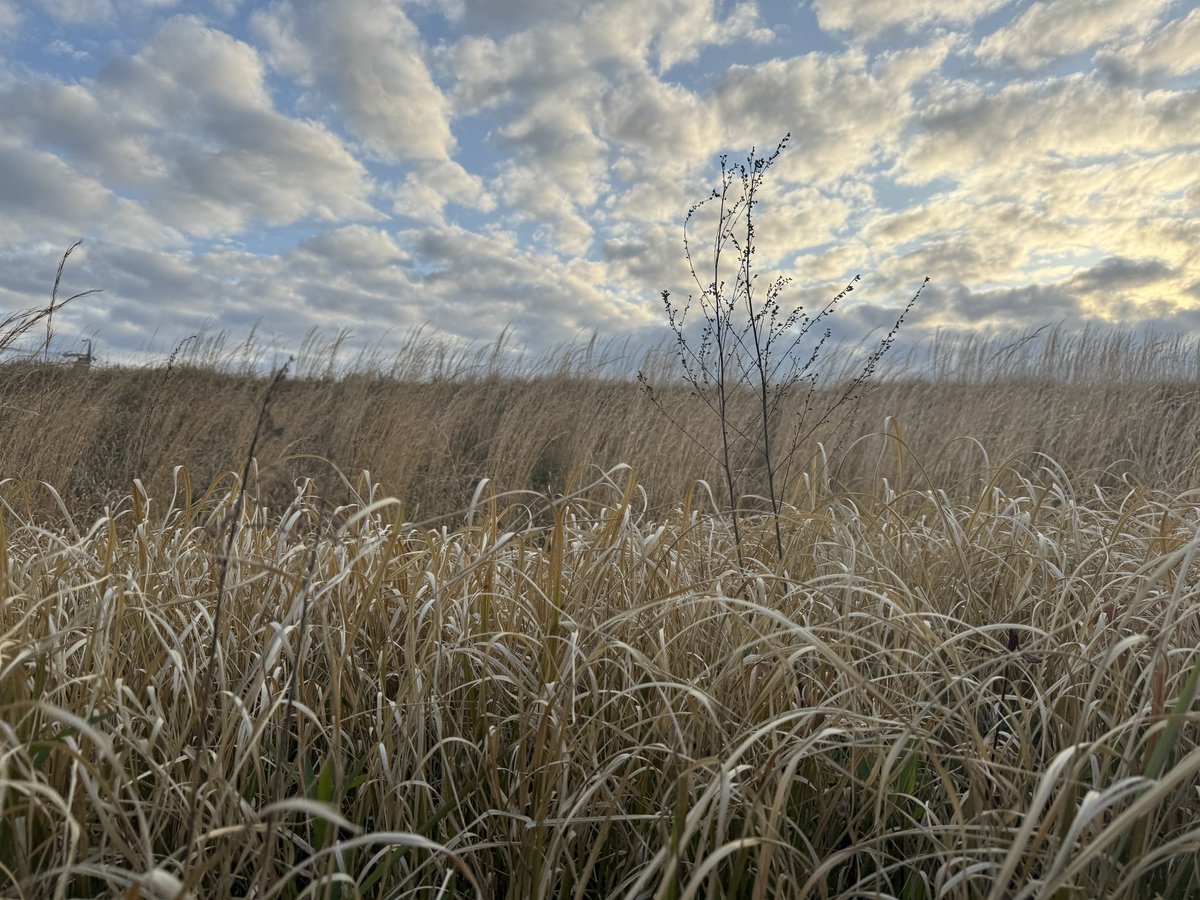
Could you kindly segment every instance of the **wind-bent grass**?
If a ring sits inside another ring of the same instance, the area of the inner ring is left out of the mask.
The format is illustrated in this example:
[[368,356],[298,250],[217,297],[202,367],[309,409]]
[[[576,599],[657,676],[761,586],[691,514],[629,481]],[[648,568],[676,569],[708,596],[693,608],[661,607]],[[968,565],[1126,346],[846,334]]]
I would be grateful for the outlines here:
[[1032,478],[1002,468],[970,504],[936,492],[832,493],[817,470],[784,518],[785,562],[774,562],[774,531],[747,520],[749,577],[735,575],[731,537],[696,494],[656,521],[624,472],[609,473],[608,501],[481,493],[469,517],[415,526],[364,477],[354,505],[329,510],[305,483],[287,510],[247,506],[228,565],[222,633],[216,635],[209,736],[198,751],[191,738],[210,646],[223,521],[236,502],[231,478],[195,498],[183,470],[166,504],[136,493],[95,523],[36,524],[5,502],[0,526],[0,895],[176,897],[183,882],[192,785],[199,784],[195,896],[318,897],[892,897],[1193,896],[1200,887],[1200,744],[1195,699],[1200,668],[1200,511],[1195,493],[1080,491],[1050,463]]
[[[278,390],[257,454],[264,480],[254,488],[276,510],[289,503],[297,480],[312,476],[326,499],[349,500],[325,459],[344,471],[368,471],[417,518],[462,508],[484,476],[503,488],[567,493],[596,466],[631,465],[655,508],[668,510],[698,477],[722,485],[719,436],[708,408],[670,375],[674,357],[658,353],[635,359],[589,346],[570,348],[520,369],[499,351],[464,357],[448,356],[438,344],[415,342],[396,358],[365,359],[349,370],[336,369],[318,345],[306,348]],[[872,490],[891,465],[895,442],[877,437],[887,418],[899,424],[905,447],[922,468],[909,467],[904,487],[943,490],[958,501],[974,493],[979,471],[1005,459],[1035,467],[1046,453],[1084,481],[1118,488],[1125,473],[1148,485],[1177,491],[1194,485],[1200,459],[1200,346],[1189,340],[1164,341],[1132,332],[1070,334],[1049,329],[1018,339],[947,339],[930,348],[923,362],[894,360],[858,404],[857,415],[804,442],[778,479],[789,486],[822,442],[848,451],[835,454],[837,483],[854,490]],[[175,466],[183,464],[202,485],[242,466],[268,380],[259,369],[229,358],[222,364],[200,338],[185,340],[163,367],[142,369],[0,364],[0,474],[54,484],[72,511],[95,515],[118,503],[136,477],[157,498],[170,493]],[[738,460],[737,493],[770,494],[764,458],[752,453]],[[672,420],[662,417],[636,383],[621,373],[620,360],[649,372]],[[804,404],[799,394],[781,416],[777,441],[788,448]],[[824,409],[857,372],[828,372],[827,393],[807,399]],[[732,411],[739,429],[754,420],[755,396],[741,390]],[[54,511],[44,492],[34,492],[28,501]],[[684,438],[671,420],[697,438]]]

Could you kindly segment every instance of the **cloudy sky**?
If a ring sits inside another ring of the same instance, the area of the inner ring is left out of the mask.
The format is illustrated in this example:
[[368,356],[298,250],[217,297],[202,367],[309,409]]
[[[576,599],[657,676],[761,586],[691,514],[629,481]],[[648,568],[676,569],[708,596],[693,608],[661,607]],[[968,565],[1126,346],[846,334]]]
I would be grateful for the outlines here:
[[927,273],[934,279],[911,323],[911,332],[1125,321],[1200,333],[1200,7],[1177,0],[456,0],[41,0],[0,0],[0,311],[44,303],[59,254],[76,238],[86,243],[68,269],[64,289],[104,288],[61,315],[60,341],[91,337],[108,360],[162,351],[196,330],[260,331],[293,346],[310,327],[386,343],[421,324],[454,339],[488,341],[508,326],[521,343],[539,348],[583,334],[656,338],[664,331],[659,291],[687,289],[680,244],[683,214],[712,187],[718,154],[743,155],[793,134],[760,210],[760,265],[795,277],[787,300],[812,304],[861,271],[865,285],[842,312],[843,327],[864,332],[905,301]]

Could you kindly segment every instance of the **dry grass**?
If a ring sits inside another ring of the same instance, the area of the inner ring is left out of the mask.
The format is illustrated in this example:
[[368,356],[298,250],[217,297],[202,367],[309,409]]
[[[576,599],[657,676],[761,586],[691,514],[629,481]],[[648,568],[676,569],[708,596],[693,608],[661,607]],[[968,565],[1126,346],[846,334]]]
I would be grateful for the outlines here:
[[[1200,507],[1193,463],[1199,419],[1194,347],[1086,337],[1045,350],[961,342],[937,359],[939,380],[885,380],[867,398],[840,454],[809,454],[789,485],[782,563],[765,521],[747,513],[746,569],[739,571],[727,526],[699,478],[714,471],[702,448],[685,443],[624,380],[583,377],[590,359],[532,377],[433,358],[405,370],[322,379],[311,361],[263,407],[264,380],[184,356],[171,372],[0,366],[0,472],[22,474],[0,485],[0,895],[18,897],[625,897],[636,898],[1194,896],[1200,891],[1200,711]],[[264,407],[257,465],[241,469]],[[678,395],[679,415],[700,414]]]
[[[352,373],[333,378],[332,348],[309,344],[278,393],[259,454],[262,496],[276,509],[289,501],[300,478],[312,477],[327,500],[349,500],[338,473],[366,470],[415,517],[461,509],[485,476],[504,489],[565,492],[618,462],[630,465],[656,508],[668,508],[700,478],[724,484],[714,454],[720,446],[703,405],[668,381],[672,358],[631,359],[628,348],[569,348],[514,369],[492,348],[457,355],[419,338],[397,357],[360,359]],[[1119,486],[1123,475],[1149,486],[1181,489],[1192,484],[1200,441],[1200,349],[1183,341],[1165,344],[1131,334],[1066,336],[1051,332],[1032,342],[961,341],[939,344],[927,365],[936,379],[907,377],[898,358],[864,397],[844,442],[828,431],[815,436],[839,451],[836,483],[853,490],[873,491],[881,476],[897,477],[895,434],[907,449],[906,486],[946,490],[958,500],[977,491],[980,474],[1006,463],[1037,469],[1046,453],[1080,482]],[[50,511],[38,482],[54,483],[72,510],[97,515],[130,492],[134,477],[160,498],[171,492],[174,467],[184,464],[201,485],[241,468],[267,381],[260,351],[251,346],[227,348],[217,340],[189,342],[172,369],[77,368],[20,364],[0,367],[0,473],[20,477],[30,492],[28,502]],[[626,373],[648,369],[672,413],[693,433],[713,437],[707,446],[692,444],[662,417]],[[762,469],[750,460],[741,488],[761,493]],[[806,465],[817,449],[811,442],[795,458]]]
[[[99,520],[44,528],[5,507],[0,558],[0,892],[7,896],[176,896],[184,884],[201,897],[893,897],[1192,896],[1200,889],[1200,748],[1194,699],[1200,673],[1196,494],[1080,491],[1049,467],[1032,478],[1004,469],[969,503],[932,491],[843,493],[817,468],[785,520],[786,560],[737,575],[724,523],[696,501],[654,517],[624,471],[613,472],[582,499],[487,495],[459,526],[405,524],[399,506],[362,477],[353,504],[332,510],[306,484],[277,516],[248,502],[229,559],[222,628],[212,634],[217,578],[237,485],[229,479],[197,497],[182,471],[168,502],[136,493]],[[200,680],[213,647],[212,714],[200,708]],[[749,558],[773,558],[765,529],[750,532]],[[192,851],[184,847],[194,789],[198,814]]]

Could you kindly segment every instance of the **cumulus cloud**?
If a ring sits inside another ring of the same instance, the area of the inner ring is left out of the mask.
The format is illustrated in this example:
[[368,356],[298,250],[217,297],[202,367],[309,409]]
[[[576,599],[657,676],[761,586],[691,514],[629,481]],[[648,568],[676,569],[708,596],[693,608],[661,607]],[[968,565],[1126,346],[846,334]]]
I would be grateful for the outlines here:
[[326,219],[376,215],[367,198],[372,188],[365,169],[331,133],[317,123],[291,119],[276,110],[265,85],[262,64],[253,48],[190,17],[169,20],[145,49],[131,57],[113,59],[92,82],[65,84],[44,78],[34,82],[9,81],[0,88],[0,111],[11,127],[35,144],[53,147],[74,166],[118,190],[145,194],[147,207],[169,226],[201,236],[237,232],[255,223],[280,224],[309,218]]
[[[729,0],[517,0],[504,4],[474,0],[280,0],[255,6],[212,0],[171,18],[172,0],[50,0],[55,43],[0,66],[0,301],[42,295],[62,247],[79,236],[89,239],[72,277],[107,290],[102,304],[81,308],[64,324],[126,349],[205,326],[243,331],[256,324],[294,343],[311,327],[350,328],[368,339],[425,324],[454,337],[492,340],[503,327],[539,347],[591,329],[638,335],[662,332],[659,290],[693,291],[681,248],[683,214],[715,184],[717,154],[741,161],[752,144],[767,152],[789,130],[792,144],[772,170],[758,210],[758,272],[793,276],[784,303],[820,304],[861,270],[866,280],[840,315],[849,333],[888,324],[927,272],[936,279],[911,327],[1017,327],[1053,319],[1115,321],[1133,315],[1200,329],[1200,195],[1195,130],[1200,94],[1186,77],[1198,70],[1200,12],[1166,0],[1022,3],[1005,0],[816,0],[811,8],[823,30],[802,52],[775,38],[810,23],[809,9]],[[0,30],[20,28],[13,0],[0,0]],[[66,59],[77,46],[92,57]]]
[[952,316],[952,322],[973,325],[1010,325],[1032,321],[1050,322],[1068,319],[1079,320],[1085,313],[1084,307],[1065,285],[1028,284],[1017,287],[972,291],[960,285],[951,294],[944,310]]
[[542,345],[570,340],[583,330],[602,329],[608,333],[628,331],[657,321],[655,309],[648,309],[645,302],[605,286],[606,272],[600,263],[579,259],[561,261],[555,255],[531,252],[518,246],[508,234],[481,235],[461,228],[443,227],[405,235],[427,273],[420,282],[426,296],[437,298],[435,325],[453,324],[454,332],[472,339],[494,339],[504,326],[513,326],[519,339],[533,338]]
[[886,61],[875,69],[864,51],[856,49],[837,55],[811,53],[786,59],[774,59],[755,66],[733,66],[722,78],[713,94],[723,128],[723,143],[772,147],[786,129],[792,131],[792,146],[779,168],[791,180],[828,182],[841,178],[898,147],[905,123],[913,108],[912,83],[932,68],[938,57],[927,58],[922,66],[889,66]]
[[458,109],[469,113],[555,90],[581,76],[597,77],[597,67],[613,66],[619,75],[650,69],[661,75],[680,63],[694,59],[703,49],[742,40],[759,42],[771,39],[772,31],[761,24],[755,3],[741,3],[721,16],[714,0],[606,0],[586,5],[577,16],[569,5],[555,6],[554,15],[539,16],[537,24],[497,39],[494,35],[468,35],[441,52],[443,62],[456,79],[452,95]]
[[1008,63],[1024,69],[1036,69],[1055,60],[1116,39],[1146,33],[1161,13],[1173,0],[1056,0],[1035,3],[1010,24],[997,30],[983,40],[977,51],[978,58],[988,64]]
[[64,246],[84,235],[103,233],[108,240],[132,245],[161,247],[180,244],[184,238],[178,231],[162,225],[139,203],[120,197],[98,180],[81,173],[61,158],[47,151],[23,147],[8,141],[0,140],[0,200],[5,213],[0,219],[0,243],[12,249],[51,245]]
[[453,150],[454,140],[449,123],[449,106],[424,63],[424,46],[416,29],[397,0],[328,0],[324,2],[296,3],[283,0],[253,14],[252,29],[268,48],[268,57],[275,69],[313,88],[370,152],[386,160],[446,160]]
[[1072,277],[1070,285],[1086,293],[1120,291],[1159,283],[1177,274],[1175,268],[1163,260],[1158,258],[1132,259],[1113,256],[1105,259]]
[[[672,197],[668,185],[671,180],[695,173],[722,149],[724,131],[718,106],[709,99],[680,85],[665,82],[644,71],[638,71],[609,86],[603,93],[597,106],[596,127],[598,134],[613,147],[615,154],[612,164],[613,171],[621,180],[634,184],[654,183],[655,191],[639,191],[643,196],[651,193],[678,206],[678,198]],[[654,203],[656,217],[664,212]]]
[[1183,19],[1169,19],[1154,33],[1144,40],[1135,40],[1117,48],[1103,50],[1097,54],[1097,67],[1116,81],[1126,81],[1151,75],[1180,76],[1200,69],[1200,8],[1195,8]]
[[389,193],[393,199],[392,212],[397,215],[434,223],[443,222],[446,204],[453,203],[486,213],[496,207],[496,197],[486,187],[482,178],[469,172],[461,165],[452,161],[427,161],[417,163],[401,184],[390,189]]
[[1111,87],[1088,75],[1073,75],[1049,81],[1012,83],[992,92],[970,82],[947,83],[919,114],[919,133],[899,158],[897,172],[905,181],[920,181],[997,166],[1010,169],[1028,159],[1050,153],[1067,159],[1153,152],[1191,145],[1194,141],[1194,124],[1200,111],[1200,91],[1143,90],[1131,87]]
[[1109,257],[1060,280],[979,290],[974,290],[960,284],[945,294],[942,306],[942,324],[954,325],[1019,327],[1026,324],[1065,321],[1078,325],[1088,321],[1133,325],[1147,309],[1167,318],[1184,311],[1167,301],[1153,288],[1177,274],[1173,267],[1159,259],[1129,259]]
[[[594,132],[586,106],[561,95],[547,95],[497,130],[493,137],[496,146],[507,159],[493,183],[496,193],[509,206],[519,221],[535,220],[549,230],[546,236],[566,253],[584,254],[590,246],[593,228],[581,211],[595,202],[607,185],[607,146]],[[580,91],[589,91],[589,85],[580,85]]]
[[584,0],[509,0],[501,5],[489,0],[416,0],[416,4],[441,13],[457,25],[469,31],[500,29],[506,31],[522,30],[556,16],[577,14]]
[[658,71],[663,74],[681,63],[694,61],[706,47],[727,45],[740,40],[762,43],[770,42],[776,35],[762,22],[755,2],[740,2],[723,16],[717,15],[717,4],[710,0],[669,0],[651,5],[659,25],[653,46],[653,53]]
[[954,3],[946,3],[939,0],[815,0],[813,5],[822,28],[872,39],[892,29],[911,32],[936,24],[944,24],[957,26],[968,25],[1006,5],[1013,0],[960,0]]

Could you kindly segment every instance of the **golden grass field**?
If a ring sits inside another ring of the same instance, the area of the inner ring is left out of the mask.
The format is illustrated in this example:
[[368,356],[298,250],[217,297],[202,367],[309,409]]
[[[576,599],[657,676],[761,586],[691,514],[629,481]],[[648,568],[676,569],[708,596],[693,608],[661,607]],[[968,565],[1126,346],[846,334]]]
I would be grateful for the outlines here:
[[[0,377],[0,896],[12,897],[955,898],[1195,897],[1200,891],[1200,559],[1200,357],[1190,343],[1054,334],[1014,348],[960,341],[928,377],[881,377],[839,439],[802,448],[784,491],[784,559],[753,500],[743,511],[745,567],[738,568],[716,470],[704,447],[683,439],[633,385],[578,357],[532,372],[372,365],[338,378],[298,363],[267,404],[253,466],[245,465],[269,380],[252,369],[184,356],[169,370],[5,364]],[[676,418],[703,433],[701,412],[682,390],[665,390]]]

